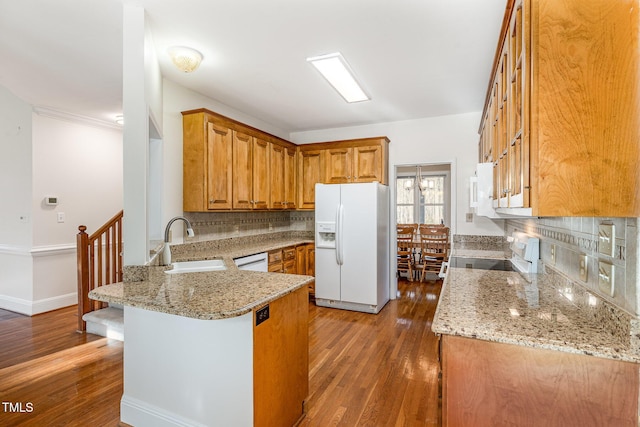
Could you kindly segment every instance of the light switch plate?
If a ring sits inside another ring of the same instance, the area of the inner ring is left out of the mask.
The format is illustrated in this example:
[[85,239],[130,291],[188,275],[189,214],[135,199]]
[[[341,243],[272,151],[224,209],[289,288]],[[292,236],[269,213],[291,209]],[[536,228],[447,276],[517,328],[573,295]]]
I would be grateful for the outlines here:
[[555,265],[556,263],[556,249],[557,249],[555,244],[551,244],[550,247],[550,265]]
[[579,257],[579,277],[581,281],[586,282],[587,282],[588,276],[588,256],[585,254],[580,254]]
[[599,286],[600,290],[613,298],[615,290],[614,283],[614,278],[615,270],[614,265],[604,262],[600,261],[598,266]]
[[598,249],[599,253],[605,255],[613,257],[615,248],[615,226],[612,224],[599,224],[598,239]]

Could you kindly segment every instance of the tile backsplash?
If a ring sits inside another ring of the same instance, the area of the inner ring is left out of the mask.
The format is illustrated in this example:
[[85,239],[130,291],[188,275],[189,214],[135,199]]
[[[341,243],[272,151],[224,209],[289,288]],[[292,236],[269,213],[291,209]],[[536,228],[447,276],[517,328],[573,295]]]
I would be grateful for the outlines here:
[[216,240],[234,237],[241,237],[285,231],[314,231],[314,211],[261,211],[259,212],[221,212],[203,213],[185,212],[184,216],[191,222],[196,236],[188,240],[191,242]]
[[[506,220],[505,232],[508,236],[514,231],[521,231],[540,239],[540,258],[546,267],[556,271],[631,314],[637,316],[639,311],[637,284],[637,266],[638,262],[637,245],[638,241],[637,218],[552,217],[554,218],[531,218]],[[599,224],[610,224],[615,226],[614,255],[610,256],[599,253]],[[599,289],[599,261],[614,265],[614,293],[613,297]],[[587,281],[580,280],[579,262],[581,254],[587,256]],[[552,245],[555,245],[555,263],[552,258]]]

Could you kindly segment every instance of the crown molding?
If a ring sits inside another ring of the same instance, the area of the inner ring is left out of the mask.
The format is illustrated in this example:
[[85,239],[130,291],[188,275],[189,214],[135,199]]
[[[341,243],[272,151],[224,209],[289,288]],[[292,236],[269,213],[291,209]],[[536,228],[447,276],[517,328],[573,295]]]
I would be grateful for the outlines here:
[[122,126],[116,123],[90,117],[67,112],[44,106],[33,106],[33,111],[40,116],[86,125],[94,127],[113,129],[122,131]]

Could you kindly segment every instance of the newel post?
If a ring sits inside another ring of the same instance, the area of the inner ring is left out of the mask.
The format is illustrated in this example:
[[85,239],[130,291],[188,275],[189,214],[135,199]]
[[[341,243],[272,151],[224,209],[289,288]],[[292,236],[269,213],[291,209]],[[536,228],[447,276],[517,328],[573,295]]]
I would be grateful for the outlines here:
[[90,306],[91,302],[88,296],[89,290],[89,264],[88,245],[89,237],[86,231],[87,227],[81,224],[78,228],[79,232],[77,235],[77,272],[78,276],[77,280],[78,294],[78,331],[82,332],[86,331],[86,323],[82,318],[84,314],[90,311]]

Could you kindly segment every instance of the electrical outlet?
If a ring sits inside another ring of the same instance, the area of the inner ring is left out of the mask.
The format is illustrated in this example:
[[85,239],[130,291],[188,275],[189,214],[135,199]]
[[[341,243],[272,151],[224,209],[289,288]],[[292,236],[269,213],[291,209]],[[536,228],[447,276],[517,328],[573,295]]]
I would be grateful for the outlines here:
[[234,232],[237,234],[239,234],[239,225],[234,225]]
[[588,256],[585,254],[580,254],[579,257],[579,277],[583,282],[587,282],[588,276]]
[[273,224],[271,223],[269,223],[268,226],[269,231],[272,231],[273,229]]
[[551,245],[550,246],[550,265],[555,265],[556,263],[556,246],[557,245],[553,244]]
[[610,256],[614,256],[615,244],[615,226],[612,224],[600,224],[598,234],[598,249],[599,253],[605,255]]
[[65,221],[65,213],[63,212],[58,212],[57,215],[57,222],[60,223],[64,223]]
[[600,261],[598,266],[599,286],[600,290],[613,298],[615,289],[614,286],[614,276],[615,270],[614,265],[604,262]]

